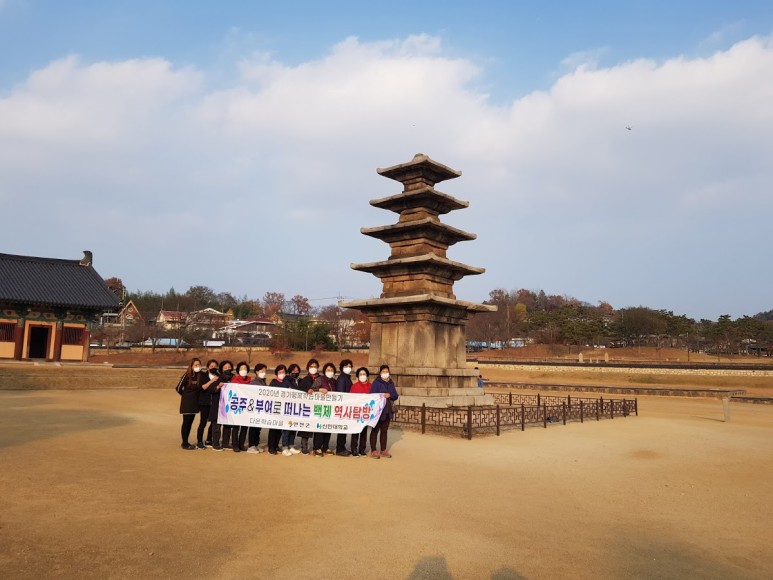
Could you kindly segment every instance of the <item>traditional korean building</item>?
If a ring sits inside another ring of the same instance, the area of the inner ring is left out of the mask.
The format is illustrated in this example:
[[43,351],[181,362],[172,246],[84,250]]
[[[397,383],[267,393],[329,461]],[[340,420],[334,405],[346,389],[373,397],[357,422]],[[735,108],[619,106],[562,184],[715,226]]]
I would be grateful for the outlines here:
[[89,324],[107,310],[116,310],[119,306],[119,300],[92,266],[92,253],[86,250],[81,260],[70,260],[0,254],[0,359],[63,361],[87,361],[89,352]]

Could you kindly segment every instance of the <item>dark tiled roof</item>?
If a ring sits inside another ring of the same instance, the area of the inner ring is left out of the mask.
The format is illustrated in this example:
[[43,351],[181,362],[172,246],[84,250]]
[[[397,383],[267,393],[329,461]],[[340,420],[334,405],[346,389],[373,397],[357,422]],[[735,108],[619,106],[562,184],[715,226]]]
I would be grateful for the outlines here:
[[0,253],[0,302],[58,307],[81,308],[101,311],[118,308],[119,300],[91,265],[81,265],[79,260],[54,259],[13,255]]

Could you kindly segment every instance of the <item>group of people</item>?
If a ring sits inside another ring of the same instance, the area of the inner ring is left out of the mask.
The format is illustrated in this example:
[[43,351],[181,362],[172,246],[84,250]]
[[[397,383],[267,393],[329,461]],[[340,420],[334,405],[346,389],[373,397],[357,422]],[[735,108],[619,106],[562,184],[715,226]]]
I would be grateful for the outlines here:
[[[312,394],[317,392],[383,393],[387,400],[375,427],[371,428],[369,435],[367,426],[359,433],[351,434],[350,449],[346,448],[346,434],[337,434],[334,453],[338,456],[366,456],[368,439],[370,443],[370,456],[376,459],[392,457],[387,445],[389,426],[394,413],[393,404],[399,396],[391,378],[388,365],[381,365],[378,376],[371,383],[369,370],[365,367],[358,368],[352,377],[353,362],[348,359],[341,360],[338,377],[335,364],[328,362],[321,366],[314,357],[307,362],[306,375],[302,377],[299,364],[279,365],[274,369],[274,378],[267,384],[267,365],[258,362],[252,370],[247,362],[238,362],[209,360],[204,366],[199,358],[193,358],[175,389],[181,395],[180,410],[182,421],[181,433],[183,450],[210,449],[217,451],[230,448],[235,452],[262,453],[264,448],[260,446],[261,428],[219,424],[218,419],[221,386],[228,383],[244,384],[294,389]],[[330,445],[331,434],[275,429],[268,429],[266,450],[273,455],[311,454],[322,458],[331,452]],[[197,443],[193,446],[189,441],[196,415],[201,417],[196,431]],[[300,446],[295,445],[296,437],[300,438]]]

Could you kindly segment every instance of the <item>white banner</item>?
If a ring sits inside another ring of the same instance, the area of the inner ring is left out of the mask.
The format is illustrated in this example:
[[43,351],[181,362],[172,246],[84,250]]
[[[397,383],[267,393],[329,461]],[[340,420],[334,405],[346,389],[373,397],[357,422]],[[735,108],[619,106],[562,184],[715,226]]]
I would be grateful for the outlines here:
[[360,433],[365,425],[372,427],[378,422],[386,401],[384,394],[358,394],[335,392],[308,394],[303,391],[287,388],[246,385],[227,383],[222,386],[217,422],[224,424],[297,431],[340,433]]

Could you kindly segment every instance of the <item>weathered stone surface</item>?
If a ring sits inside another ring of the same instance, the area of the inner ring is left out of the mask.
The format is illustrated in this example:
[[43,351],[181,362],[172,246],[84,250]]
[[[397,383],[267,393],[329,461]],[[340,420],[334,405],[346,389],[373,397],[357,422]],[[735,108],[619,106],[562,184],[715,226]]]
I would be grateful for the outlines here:
[[397,224],[361,229],[362,233],[390,243],[391,254],[388,260],[362,264],[352,264],[353,269],[371,273],[382,280],[383,291],[379,299],[339,302],[340,306],[362,311],[371,323],[369,366],[375,371],[381,363],[389,365],[403,404],[437,407],[493,403],[493,399],[477,388],[477,375],[466,368],[465,325],[474,312],[496,311],[496,307],[457,300],[453,292],[453,283],[468,275],[481,274],[486,270],[449,260],[446,255],[448,247],[460,241],[473,240],[476,236],[440,222],[438,216],[470,205],[436,190],[433,185],[444,180],[459,177],[461,173],[418,153],[411,162],[377,170],[379,174],[401,182],[405,188],[401,194],[371,201],[371,205],[399,213],[400,217]]

